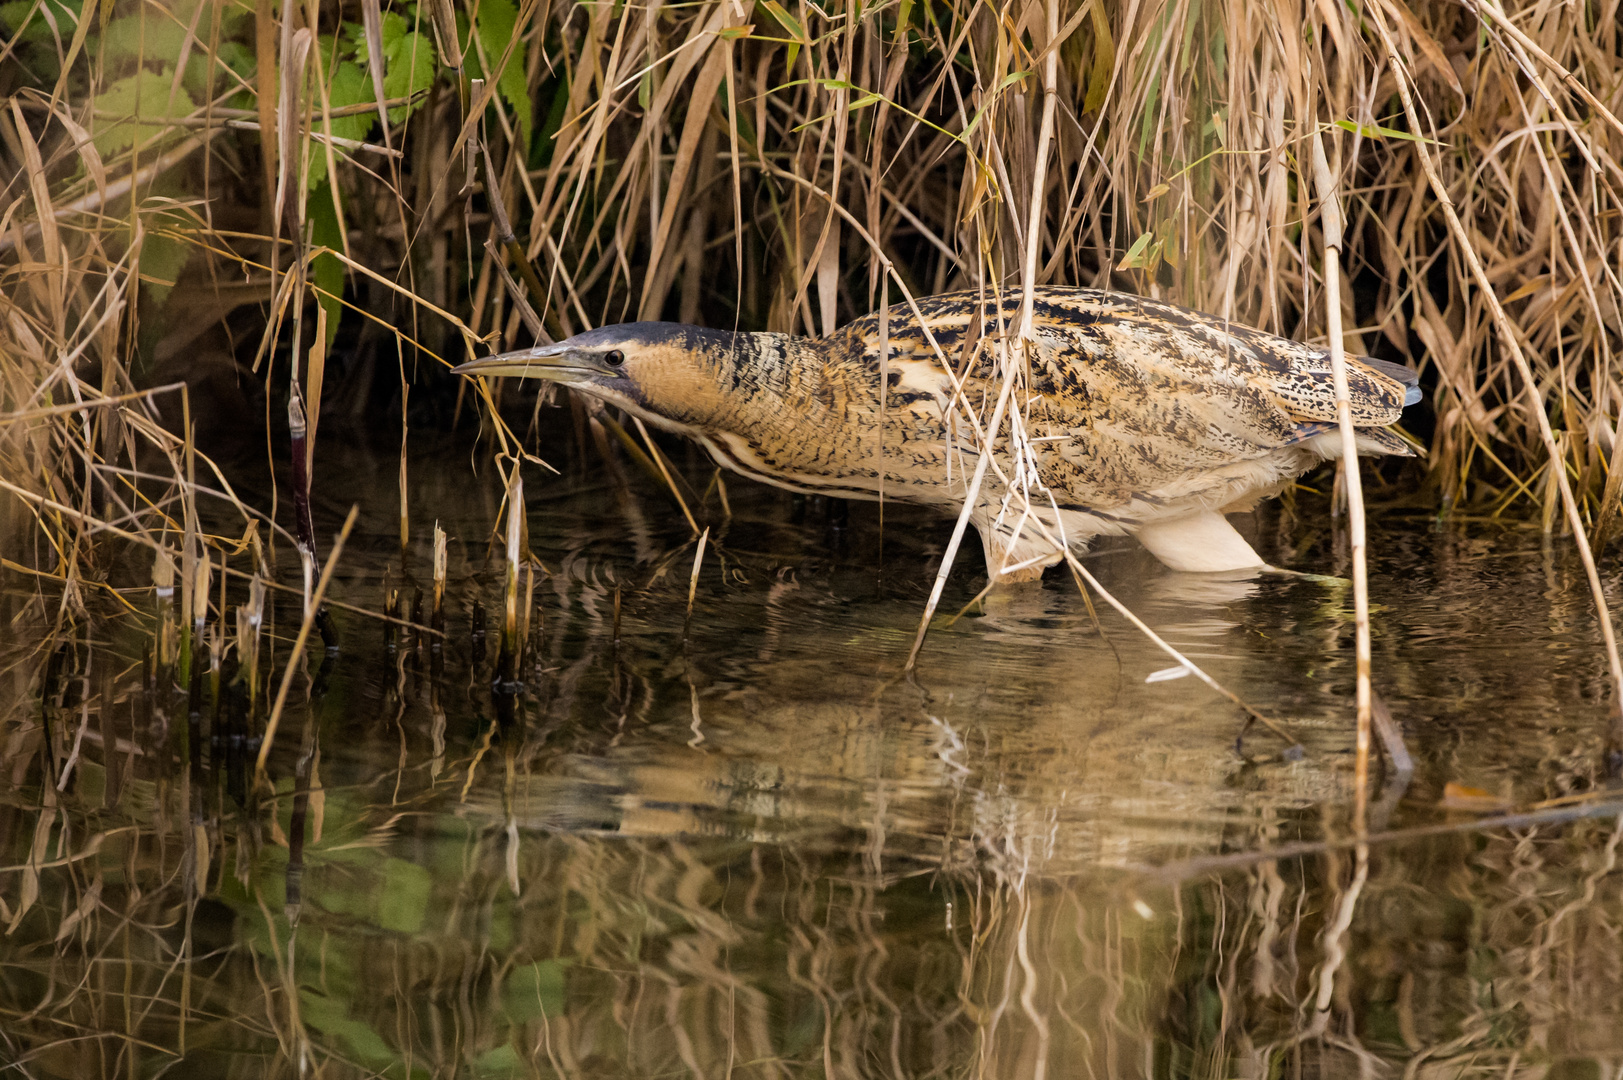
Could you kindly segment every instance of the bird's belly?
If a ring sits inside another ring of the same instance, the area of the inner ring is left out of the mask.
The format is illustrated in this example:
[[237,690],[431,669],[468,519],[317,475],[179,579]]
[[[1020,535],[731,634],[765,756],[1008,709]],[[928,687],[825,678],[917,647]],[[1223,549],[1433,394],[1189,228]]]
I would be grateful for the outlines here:
[[[1318,445],[1284,447],[1244,460],[1195,465],[1146,477],[1142,463],[1125,460],[1130,446],[1092,444],[1079,439],[1067,444],[1054,441],[1033,444],[1024,482],[1016,482],[1033,504],[1060,509],[1066,532],[1073,537],[1123,533],[1199,510],[1241,510],[1276,492],[1324,456]],[[792,491],[868,501],[881,499],[954,509],[963,503],[980,459],[967,431],[959,438],[935,417],[917,414],[888,417],[886,447],[881,451],[873,428],[842,439],[835,433],[818,432],[765,444],[728,432],[707,432],[696,437],[717,463],[743,476]],[[998,469],[987,471],[975,501],[993,515],[1019,514],[1026,495],[1008,491],[1004,478],[1017,479],[1016,463],[1001,439],[996,449]]]

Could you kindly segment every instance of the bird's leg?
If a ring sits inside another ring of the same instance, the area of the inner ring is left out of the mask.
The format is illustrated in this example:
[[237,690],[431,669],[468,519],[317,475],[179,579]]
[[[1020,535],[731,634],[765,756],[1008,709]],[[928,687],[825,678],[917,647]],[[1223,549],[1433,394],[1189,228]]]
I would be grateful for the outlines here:
[[1186,515],[1141,526],[1133,533],[1139,542],[1167,567],[1176,571],[1204,573],[1265,567],[1265,563],[1222,514],[1211,510],[1201,510]]
[[1000,528],[987,518],[977,514],[972,520],[981,538],[988,576],[1000,584],[1008,584],[1040,580],[1045,569],[1061,560],[1063,555],[1028,526],[1020,537],[1011,536],[1006,528]]

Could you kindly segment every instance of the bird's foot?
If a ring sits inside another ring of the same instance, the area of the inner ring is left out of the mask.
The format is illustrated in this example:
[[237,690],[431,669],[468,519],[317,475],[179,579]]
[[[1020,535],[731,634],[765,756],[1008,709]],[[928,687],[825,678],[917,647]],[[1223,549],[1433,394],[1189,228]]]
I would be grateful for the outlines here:
[[1282,568],[1270,564],[1266,564],[1260,568],[1262,573],[1340,587],[1350,587],[1352,583],[1347,579],[1331,575],[1324,575]]

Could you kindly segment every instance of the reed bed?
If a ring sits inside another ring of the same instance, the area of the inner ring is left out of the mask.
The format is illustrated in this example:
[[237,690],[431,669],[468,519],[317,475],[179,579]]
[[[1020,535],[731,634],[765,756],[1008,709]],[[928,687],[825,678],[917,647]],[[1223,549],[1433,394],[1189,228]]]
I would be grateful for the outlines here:
[[[268,391],[265,426],[285,432],[284,406],[297,403],[313,446],[323,406],[357,415],[389,393],[387,372],[450,394],[433,367],[538,333],[558,337],[611,320],[659,318],[815,334],[905,295],[1051,281],[1144,291],[1293,337],[1324,337],[1322,213],[1313,195],[1311,143],[1326,138],[1347,221],[1339,308],[1346,347],[1420,365],[1432,407],[1414,432],[1427,445],[1424,486],[1406,480],[1407,502],[1449,510],[1537,516],[1556,526],[1560,472],[1577,492],[1582,523],[1607,539],[1623,483],[1609,463],[1622,393],[1613,359],[1623,333],[1623,37],[1616,0],[1562,6],[1383,2],[1369,20],[1336,5],[1293,3],[884,4],[842,10],[764,1],[632,6],[516,3],[240,7],[229,3],[119,4],[85,20],[71,2],[7,7],[0,213],[6,546],[34,569],[69,575],[89,556],[77,523],[36,512],[43,497],[103,520],[91,493],[117,490],[104,476],[150,444],[164,477],[182,479],[154,412],[185,440],[180,408],[131,394],[186,381],[206,422],[239,403],[227,381]],[[134,503],[112,516],[136,532],[165,529]],[[1533,401],[1546,411],[1562,467],[1552,471]],[[1530,397],[1506,350],[1525,349],[1536,384]],[[1471,269],[1475,260],[1503,307],[1503,324]],[[516,462],[524,451],[503,434],[498,453]]]

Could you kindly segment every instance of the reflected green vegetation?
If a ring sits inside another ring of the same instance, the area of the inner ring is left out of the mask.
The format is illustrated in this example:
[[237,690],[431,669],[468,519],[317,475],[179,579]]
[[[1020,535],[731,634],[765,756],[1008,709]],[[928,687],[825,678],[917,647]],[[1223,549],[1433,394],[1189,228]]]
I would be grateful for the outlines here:
[[[253,763],[301,615],[298,566],[284,555],[250,680],[235,613],[254,602],[245,580],[229,577],[184,662],[153,653],[161,622],[147,566],[115,566],[80,618],[34,581],[8,579],[0,726],[0,1058],[15,1076],[946,1077],[1608,1076],[1623,1063],[1623,902],[1615,869],[1623,809],[1603,789],[1606,677],[1578,565],[1534,531],[1385,517],[1375,544],[1376,677],[1418,760],[1413,782],[1376,791],[1379,834],[1364,860],[1349,842],[1351,601],[1336,585],[1304,580],[1217,581],[1171,575],[1131,545],[1089,556],[1094,572],[1159,631],[1301,741],[1302,757],[1192,679],[1144,680],[1169,662],[1106,610],[1096,623],[1069,579],[995,596],[932,633],[916,680],[899,674],[946,525],[896,508],[844,507],[734,484],[727,519],[715,490],[697,509],[714,528],[690,620],[684,611],[695,541],[652,481],[622,487],[579,467],[531,485],[528,543],[541,562],[517,685],[493,679],[501,595],[499,478],[469,478],[467,446],[422,446],[411,466],[411,496],[452,534],[443,635],[338,609],[339,648],[313,649],[289,696],[261,788]],[[422,623],[430,547],[398,556],[393,456],[333,443],[317,526],[331,534],[351,500],[365,508],[330,595]],[[1308,495],[1251,523],[1264,554],[1307,571],[1337,570],[1335,527]],[[979,580],[952,585],[944,612],[970,601]],[[1507,827],[1477,820],[1506,810],[1526,815]]]

